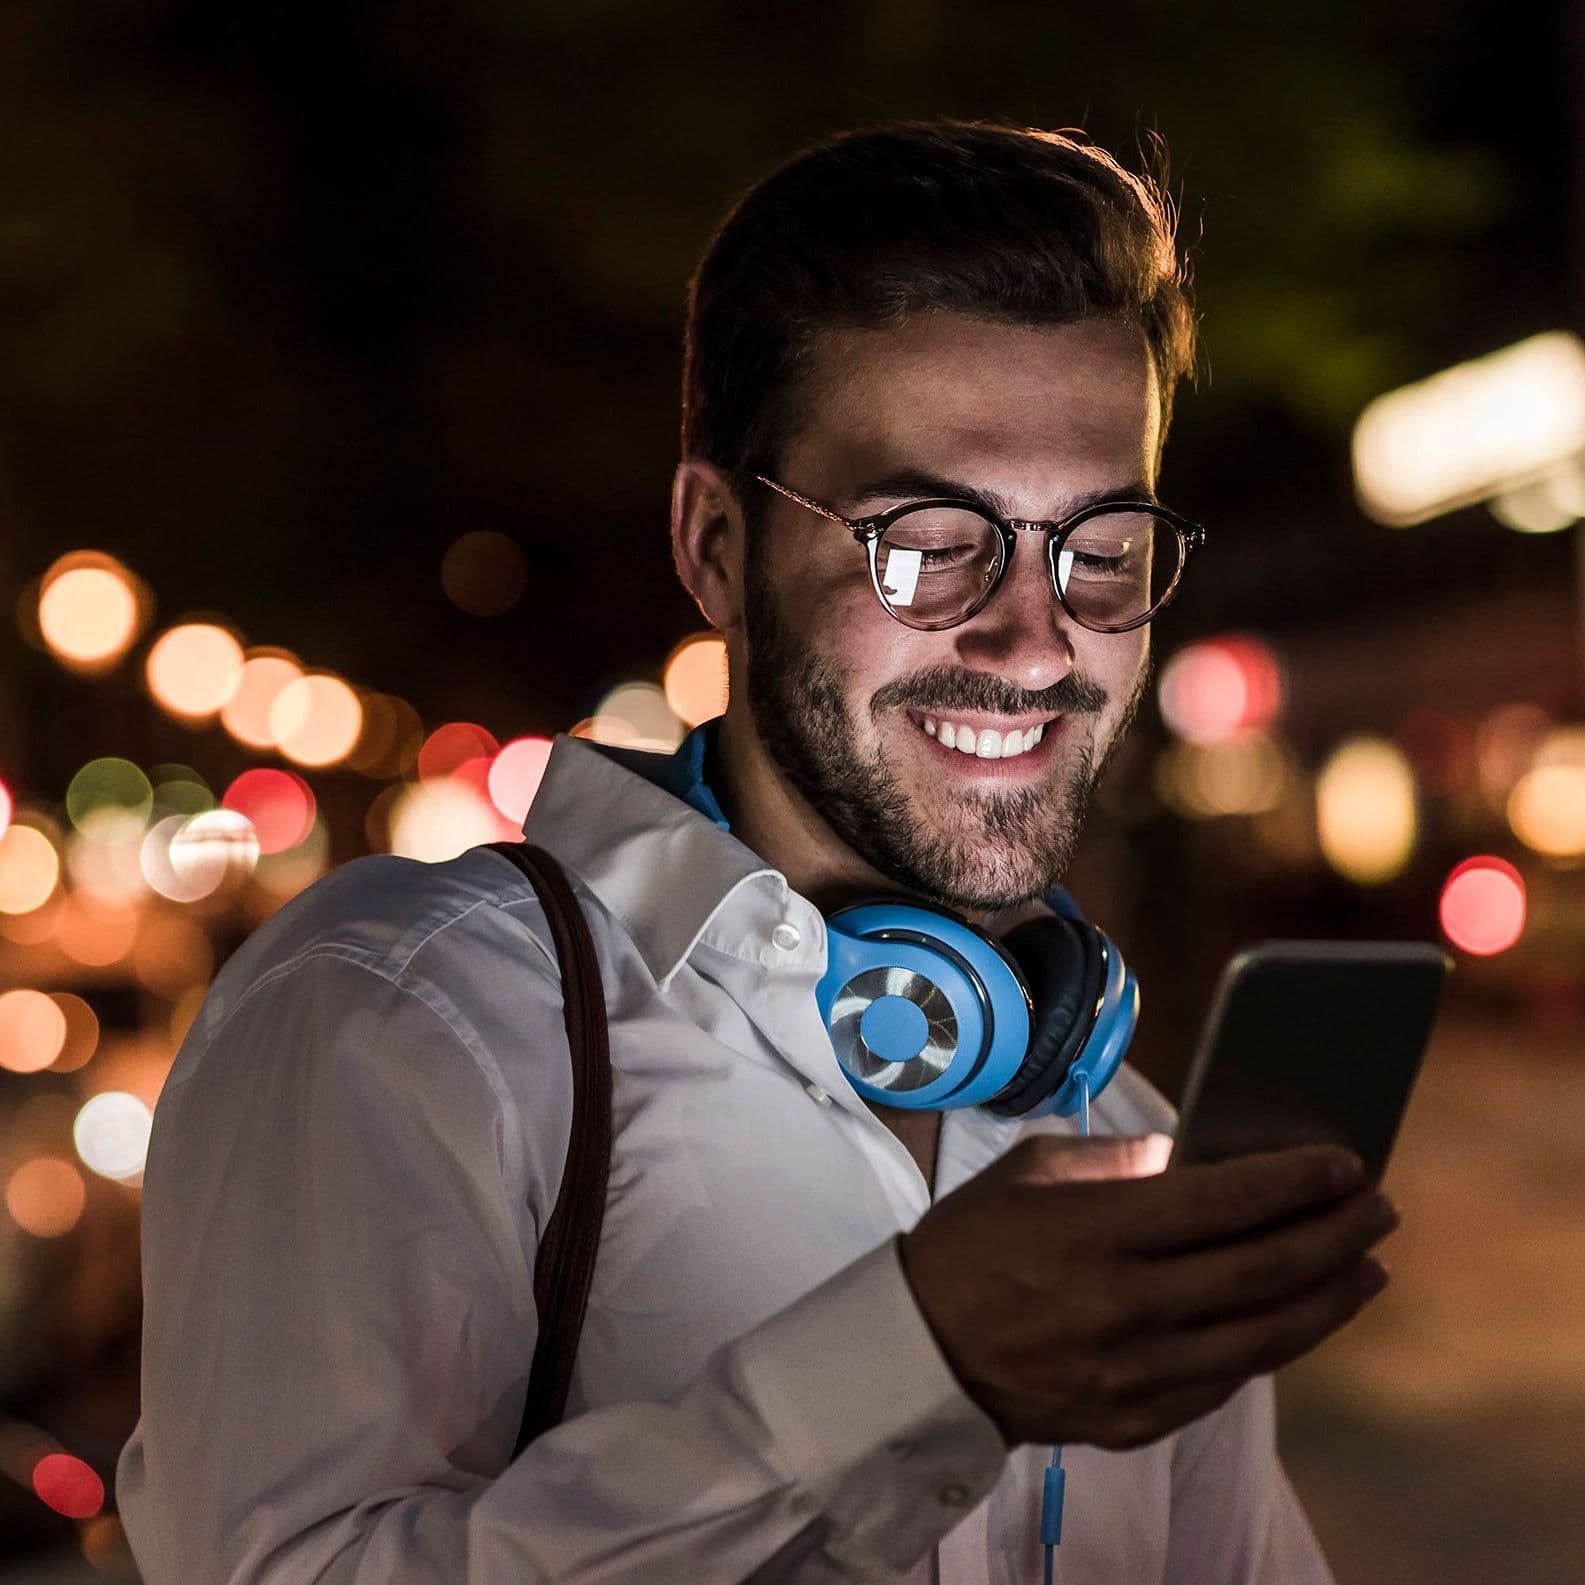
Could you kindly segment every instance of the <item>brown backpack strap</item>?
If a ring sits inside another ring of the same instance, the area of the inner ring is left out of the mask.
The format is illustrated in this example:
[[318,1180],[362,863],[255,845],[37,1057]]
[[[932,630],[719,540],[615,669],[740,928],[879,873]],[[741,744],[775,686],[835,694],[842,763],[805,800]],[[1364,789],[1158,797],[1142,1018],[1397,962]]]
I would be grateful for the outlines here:
[[534,1269],[534,1290],[539,1330],[514,1457],[536,1437],[560,1422],[563,1414],[599,1244],[605,1206],[612,1143],[611,1076],[606,1008],[600,971],[592,937],[577,898],[558,862],[541,847],[511,842],[484,843],[517,865],[538,894],[550,927],[562,981],[565,1023],[572,1063],[574,1111],[558,1200],[541,1236]]

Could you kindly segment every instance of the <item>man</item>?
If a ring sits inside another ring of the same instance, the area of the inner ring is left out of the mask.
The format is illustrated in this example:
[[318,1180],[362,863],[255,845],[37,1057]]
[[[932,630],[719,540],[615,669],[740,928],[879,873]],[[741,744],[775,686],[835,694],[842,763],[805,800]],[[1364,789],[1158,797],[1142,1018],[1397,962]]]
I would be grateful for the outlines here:
[[[1039,1578],[1043,1444],[1066,1444],[1069,1496],[1056,1568],[1071,1585],[1322,1585],[1330,1576],[1274,1454],[1270,1372],[1339,1327],[1383,1280],[1367,1251],[1394,1219],[1340,1152],[1307,1148],[1160,1174],[1171,1108],[1126,1066],[1095,1103],[1096,1139],[984,1110],[902,1111],[863,1100],[840,1068],[813,992],[827,962],[824,914],[862,895],[903,893],[953,907],[993,932],[1043,908],[1069,861],[1091,785],[1132,718],[1147,676],[1149,617],[1188,552],[1164,517],[1128,625],[1103,621],[1056,521],[1117,501],[1148,517],[1176,381],[1191,362],[1192,324],[1160,196],[1095,148],[1062,136],[929,123],[856,134],[806,152],[745,196],[714,239],[691,296],[672,544],[680,577],[729,646],[728,712],[669,760],[560,739],[524,832],[568,867],[595,938],[611,1020],[615,1141],[603,1235],[567,1420],[511,1458],[536,1329],[530,1273],[565,1161],[572,1086],[546,917],[510,863],[483,848],[438,865],[371,856],[334,871],[258,930],[218,976],[161,1096],[145,1182],[145,1412],[118,1471],[125,1521],[148,1585],[387,1582],[858,1580],[1022,1583]],[[1003,523],[927,541],[884,538],[874,519],[928,498]]]

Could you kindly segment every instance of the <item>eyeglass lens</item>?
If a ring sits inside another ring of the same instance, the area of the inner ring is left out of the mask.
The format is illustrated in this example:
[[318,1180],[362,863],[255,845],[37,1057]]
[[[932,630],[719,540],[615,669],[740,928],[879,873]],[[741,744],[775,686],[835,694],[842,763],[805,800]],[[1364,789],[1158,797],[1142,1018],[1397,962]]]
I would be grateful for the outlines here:
[[[887,609],[902,622],[922,628],[947,627],[968,617],[983,604],[1004,557],[1001,532],[993,522],[968,508],[926,508],[900,515],[882,535],[876,547],[876,576]],[[1120,511],[1101,514],[1084,521],[1065,538],[1053,556],[1055,576],[1069,608],[1080,621],[1103,629],[1121,627],[1155,610],[1169,594],[1180,569],[1183,542],[1173,525],[1146,512]]]

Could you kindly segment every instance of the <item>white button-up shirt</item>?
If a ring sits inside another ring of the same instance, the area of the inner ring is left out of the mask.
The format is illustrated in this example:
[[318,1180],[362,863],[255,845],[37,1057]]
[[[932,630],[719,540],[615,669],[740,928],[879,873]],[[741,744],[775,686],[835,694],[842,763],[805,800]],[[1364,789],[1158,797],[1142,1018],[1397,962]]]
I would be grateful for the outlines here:
[[[571,1078],[554,956],[542,908],[516,867],[484,848],[438,864],[370,855],[335,869],[275,914],[230,958],[205,999],[159,1099],[145,1177],[143,1414],[117,1469],[120,1510],[147,1585],[519,1585],[523,1582],[895,1581],[1009,1585],[1040,1580],[1039,1505],[1047,1448],[1007,1448],[947,1367],[900,1273],[894,1237],[1032,1128],[1072,1132],[1068,1118],[1023,1125],[971,1108],[945,1114],[933,1186],[841,1073],[812,995],[826,963],[822,915],[738,840],[652,781],[579,740],[559,739],[524,831],[572,874],[597,944],[609,1009],[615,1139],[602,1241],[565,1422],[511,1458],[537,1331],[531,1277],[539,1233],[558,1197],[571,1109]],[[1056,1577],[1072,1585],[1329,1585],[1330,1575],[1275,1455],[1271,1381],[1258,1377],[1208,1417],[1137,1451],[1067,1448],[1067,1503]],[[1096,1132],[1171,1131],[1172,1109],[1126,1065],[1092,1107]]]

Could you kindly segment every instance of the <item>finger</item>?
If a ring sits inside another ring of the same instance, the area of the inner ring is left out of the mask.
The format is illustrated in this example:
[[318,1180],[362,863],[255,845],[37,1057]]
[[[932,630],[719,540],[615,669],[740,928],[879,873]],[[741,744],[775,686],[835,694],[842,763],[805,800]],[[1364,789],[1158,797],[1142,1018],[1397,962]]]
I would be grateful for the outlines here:
[[1152,1176],[1164,1171],[1171,1149],[1171,1137],[1160,1132],[1137,1136],[1102,1136],[1086,1138],[1052,1134],[1027,1135],[1009,1155],[1009,1168],[1017,1181],[1034,1184],[1048,1184]]
[[1235,1242],[1149,1258],[1134,1276],[1136,1309],[1161,1331],[1190,1321],[1195,1323],[1270,1306],[1307,1291],[1349,1267],[1398,1225],[1398,1216],[1384,1195],[1364,1186],[1343,1200],[1275,1229]]
[[1098,1396],[1115,1404],[1147,1400],[1169,1391],[1212,1385],[1217,1382],[1271,1372],[1303,1355],[1354,1316],[1387,1282],[1385,1271],[1375,1260],[1367,1256],[1315,1288],[1260,1311],[1138,1341],[1113,1349],[1097,1383]]
[[1162,1253],[1240,1238],[1291,1216],[1334,1202],[1359,1185],[1362,1175],[1357,1156],[1333,1145],[1306,1145],[1245,1155],[1218,1162],[1178,1167],[1132,1186],[1116,1229],[1120,1247],[1147,1253]]

